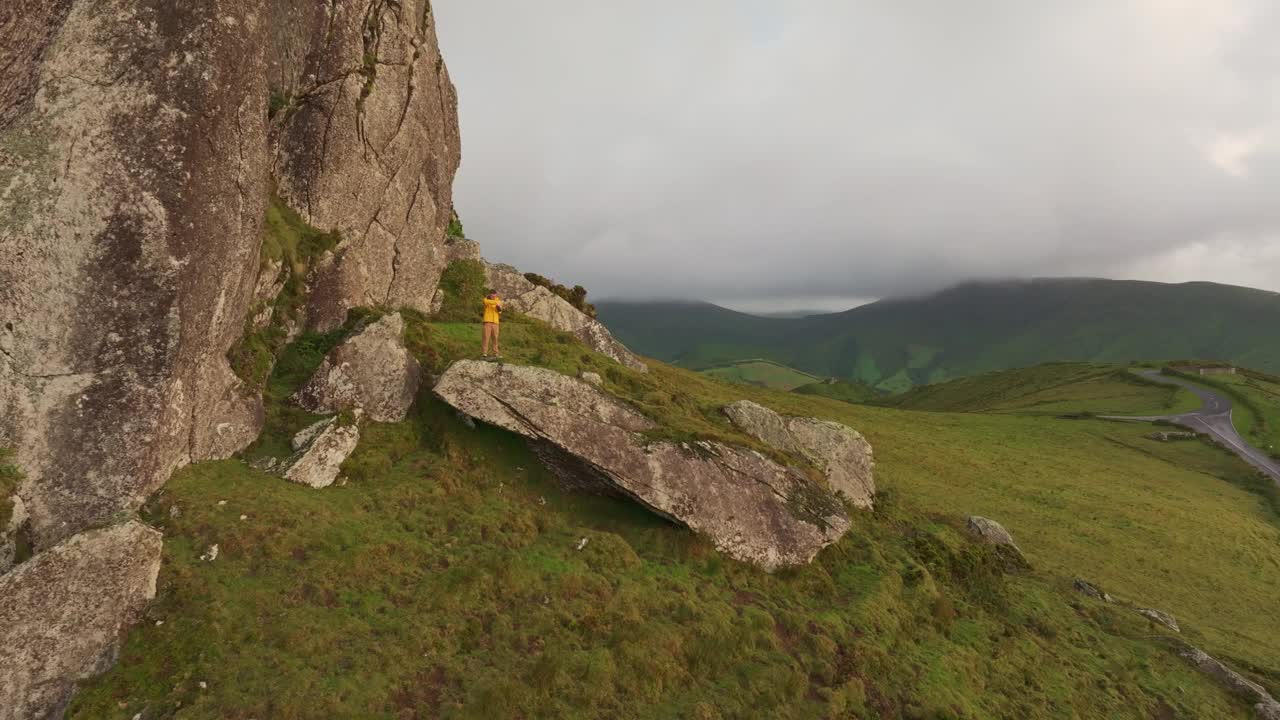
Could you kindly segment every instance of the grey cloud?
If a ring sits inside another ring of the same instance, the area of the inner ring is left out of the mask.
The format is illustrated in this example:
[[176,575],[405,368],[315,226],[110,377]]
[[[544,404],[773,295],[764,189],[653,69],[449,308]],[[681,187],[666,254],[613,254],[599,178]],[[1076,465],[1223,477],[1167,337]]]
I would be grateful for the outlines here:
[[439,0],[436,5],[445,53],[460,94],[464,158],[455,193],[468,230],[490,257],[586,286],[598,297],[776,298],[803,305],[804,298],[879,296],[919,292],[969,278],[1081,274],[1183,280],[1191,277],[1280,288],[1280,68],[1280,12],[1270,0],[985,2],[804,0],[782,3],[728,1],[609,3],[563,0]]

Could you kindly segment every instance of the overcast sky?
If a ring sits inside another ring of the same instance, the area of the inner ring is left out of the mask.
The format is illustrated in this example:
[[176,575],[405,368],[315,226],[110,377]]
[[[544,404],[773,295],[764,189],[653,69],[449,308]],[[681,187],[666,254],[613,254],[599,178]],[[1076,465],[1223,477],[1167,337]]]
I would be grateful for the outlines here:
[[480,241],[487,257],[588,287],[594,297],[670,297],[710,299],[749,309],[809,307],[833,310],[862,298],[918,293],[976,277],[1085,275],[1178,281],[1202,279],[1280,290],[1280,3],[1273,0],[736,0],[609,2],[590,0],[435,0],[439,34],[460,98],[464,161],[454,191],[468,235]]

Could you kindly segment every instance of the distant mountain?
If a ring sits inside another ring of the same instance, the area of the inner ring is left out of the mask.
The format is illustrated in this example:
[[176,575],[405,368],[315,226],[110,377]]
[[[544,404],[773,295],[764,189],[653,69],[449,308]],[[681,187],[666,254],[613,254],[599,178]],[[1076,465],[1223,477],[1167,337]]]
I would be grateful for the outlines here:
[[1280,293],[1204,282],[1178,284],[1069,278],[967,283],[922,298],[885,300],[840,313],[794,318],[765,318],[699,302],[597,302],[599,317],[624,342],[640,353],[694,369],[750,358],[767,358],[810,373],[863,381],[884,390],[899,391],[917,385],[985,372],[1055,361],[1122,362],[1179,358],[1217,358],[1273,372],[1280,371]]

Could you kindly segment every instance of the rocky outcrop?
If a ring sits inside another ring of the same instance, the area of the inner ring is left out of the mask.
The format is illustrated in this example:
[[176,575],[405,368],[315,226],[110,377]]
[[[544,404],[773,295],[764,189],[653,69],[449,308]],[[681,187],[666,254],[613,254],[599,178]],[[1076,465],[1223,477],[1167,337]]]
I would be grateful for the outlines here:
[[1199,437],[1198,433],[1192,432],[1163,431],[1150,434],[1144,437],[1149,439],[1161,442],[1168,442],[1184,440],[1193,440]]
[[603,324],[587,315],[562,298],[546,288],[533,283],[512,266],[485,263],[486,279],[489,286],[497,291],[504,303],[504,307],[542,321],[555,329],[571,333],[597,352],[635,370],[647,373],[647,367],[642,360],[615,338]]
[[358,445],[360,434],[357,422],[341,423],[336,417],[317,422],[296,434],[291,443],[296,454],[277,467],[268,465],[267,470],[277,472],[288,480],[318,489],[331,486],[338,478],[342,465]]
[[241,402],[242,388],[224,358],[242,330],[255,273],[267,188],[266,70],[260,3],[228,0],[220,3],[154,3],[135,0],[20,0],[0,13],[16,11],[17,24],[0,22],[0,53],[13,60],[0,84],[0,380],[0,445],[13,445],[28,476],[21,491],[37,546],[42,547],[140,504],[180,464],[234,450],[248,436],[238,430],[254,420]]
[[1073,588],[1078,592],[1082,594],[1105,603],[1111,603],[1115,600],[1111,596],[1096,586],[1082,579],[1077,578],[1073,582]]
[[873,471],[874,464],[871,446],[861,434],[842,424],[808,417],[784,417],[770,409],[750,401],[742,400],[725,408],[725,413],[740,430],[768,445],[785,452],[802,455],[822,469],[832,490],[837,492],[857,507],[870,508],[874,506],[875,486]]
[[271,29],[271,86],[277,106],[275,171],[281,195],[315,227],[340,230],[344,240],[315,272],[306,315],[310,327],[326,331],[342,325],[348,308],[370,305],[409,307],[428,313],[441,271],[446,266],[445,231],[452,212],[451,182],[461,160],[456,94],[441,57],[430,0],[362,0],[338,3],[309,0],[271,0],[269,14]]
[[403,343],[404,321],[399,313],[392,313],[371,324],[333,349],[308,381],[295,395],[294,399],[304,408],[316,413],[333,413],[360,408],[375,422],[398,422],[404,420],[421,384],[423,372],[417,360],[409,352]]
[[0,685],[0,720],[22,720],[60,717],[77,684],[105,670],[113,663],[126,631],[138,619],[145,604],[154,597],[161,556],[161,534],[138,522],[132,521],[112,527],[81,533],[45,551],[0,578]]
[[462,360],[449,368],[434,386],[437,395],[465,414],[530,438],[548,465],[570,485],[620,494],[711,539],[719,549],[736,558],[769,569],[809,562],[819,550],[837,540],[849,527],[848,515],[833,494],[803,474],[747,449],[710,442],[688,444],[648,439],[641,433],[656,429],[653,422],[627,405],[586,382],[545,369]]
[[996,547],[998,551],[1007,559],[1023,566],[1030,565],[1009,532],[999,522],[980,516],[968,516],[966,523],[966,529],[969,533],[985,543]]
[[1265,688],[1241,675],[1237,672],[1201,650],[1179,640],[1168,637],[1167,641],[1173,645],[1178,655],[1189,662],[1202,672],[1212,678],[1233,694],[1244,698],[1254,704],[1255,717],[1261,720],[1269,720],[1280,716],[1280,705]]
[[1159,610],[1148,608],[1135,608],[1136,612],[1154,622],[1176,632],[1180,632],[1180,628],[1175,618],[1169,614]]
[[445,261],[444,232],[451,210],[451,182],[460,155],[454,91],[441,59],[428,0],[321,3],[291,0],[158,3],[141,0],[15,0],[0,15],[0,234],[6,249],[0,256],[0,446],[14,446],[27,476],[21,490],[37,549],[140,505],[176,468],[191,461],[229,456],[252,441],[262,426],[261,406],[255,392],[236,377],[225,358],[246,329],[271,323],[269,296],[280,291],[279,271],[260,273],[263,218],[273,180],[286,201],[317,228],[342,231],[338,249],[314,262],[304,319],[317,329],[338,327],[351,306],[380,304],[428,309]]

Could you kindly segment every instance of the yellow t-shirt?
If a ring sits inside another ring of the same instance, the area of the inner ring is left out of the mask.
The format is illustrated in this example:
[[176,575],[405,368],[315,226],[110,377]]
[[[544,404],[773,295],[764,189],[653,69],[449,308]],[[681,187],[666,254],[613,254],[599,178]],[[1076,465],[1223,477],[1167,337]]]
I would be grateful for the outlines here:
[[500,298],[489,298],[487,297],[483,299],[484,307],[483,322],[496,324],[500,322],[500,315],[499,310],[502,305]]

